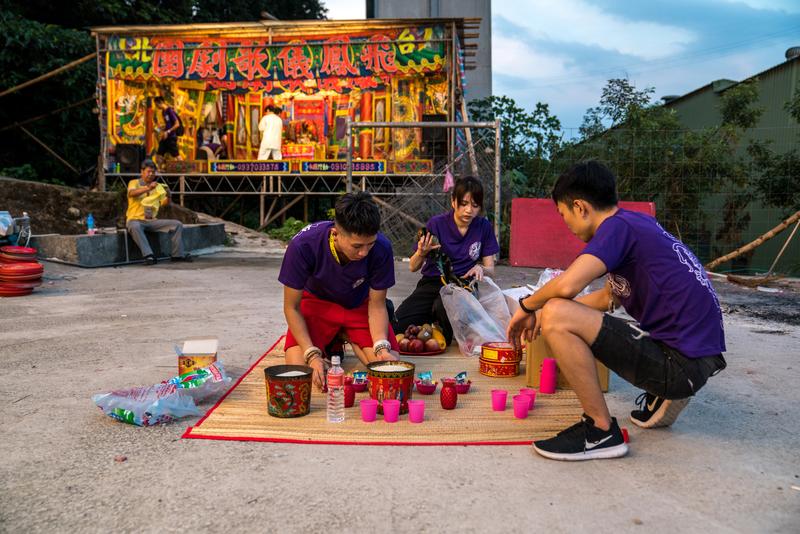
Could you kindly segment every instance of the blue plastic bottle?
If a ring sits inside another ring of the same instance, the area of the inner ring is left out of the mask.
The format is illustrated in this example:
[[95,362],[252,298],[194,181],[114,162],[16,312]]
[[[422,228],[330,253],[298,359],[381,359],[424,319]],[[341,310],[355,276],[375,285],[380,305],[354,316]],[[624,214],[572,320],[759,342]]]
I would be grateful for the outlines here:
[[90,212],[86,220],[87,224],[88,234],[90,235],[94,235],[95,233],[95,222],[92,214]]

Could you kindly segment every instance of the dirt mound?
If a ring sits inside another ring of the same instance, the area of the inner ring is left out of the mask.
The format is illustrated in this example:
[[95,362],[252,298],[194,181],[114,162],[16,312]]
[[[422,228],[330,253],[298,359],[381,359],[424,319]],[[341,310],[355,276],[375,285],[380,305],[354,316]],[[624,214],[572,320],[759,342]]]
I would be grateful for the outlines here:
[[[86,232],[86,217],[92,212],[97,227],[124,227],[127,202],[125,192],[93,192],[67,187],[0,177],[0,210],[9,211],[15,217],[21,216],[23,212],[27,212],[31,219],[31,227],[34,234],[56,233],[61,234],[78,234]],[[160,210],[160,218],[176,219],[188,224],[198,223],[197,215],[190,210],[172,204]]]

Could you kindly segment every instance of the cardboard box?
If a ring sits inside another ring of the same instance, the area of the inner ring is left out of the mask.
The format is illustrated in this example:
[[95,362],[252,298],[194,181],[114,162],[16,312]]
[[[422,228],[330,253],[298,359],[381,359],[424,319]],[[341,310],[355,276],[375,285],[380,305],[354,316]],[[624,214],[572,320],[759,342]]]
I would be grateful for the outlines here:
[[209,366],[217,361],[218,343],[218,339],[214,338],[195,338],[184,341],[181,353],[178,358],[178,373],[179,375]]
[[[543,338],[540,336],[527,344],[526,357],[526,383],[528,387],[537,388],[539,387],[541,364],[544,358],[555,358]],[[599,361],[596,361],[597,369],[602,392],[607,392],[609,388],[609,369]],[[557,387],[561,389],[570,389],[570,385],[562,373],[558,372],[558,378]]]

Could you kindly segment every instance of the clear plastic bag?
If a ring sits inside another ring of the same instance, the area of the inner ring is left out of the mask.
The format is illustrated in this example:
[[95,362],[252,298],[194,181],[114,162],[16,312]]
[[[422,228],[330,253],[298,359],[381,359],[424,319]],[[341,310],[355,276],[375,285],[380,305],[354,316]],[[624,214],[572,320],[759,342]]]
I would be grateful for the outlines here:
[[[564,271],[560,269],[546,268],[540,275],[536,285],[532,286],[528,286],[532,291],[534,293],[543,287],[547,283],[563,273]],[[588,285],[575,297],[581,297],[590,293],[591,291]]]
[[139,426],[149,426],[171,422],[176,419],[189,416],[198,416],[203,413],[195,405],[226,390],[232,379],[227,376],[220,361],[209,366],[182,374],[159,384],[147,387],[137,387],[94,395],[91,399],[105,414],[120,421]]
[[197,416],[201,414],[188,390],[180,389],[174,383],[164,383],[146,387],[137,387],[94,395],[91,399],[105,414],[122,422],[142,426],[150,426],[169,422],[176,419],[188,416]]
[[510,320],[510,315],[503,294],[492,280],[485,277],[477,286],[477,297],[467,290],[450,283],[439,290],[446,311],[452,327],[454,336],[462,353],[466,355],[478,355],[482,344],[489,342],[503,341],[506,339],[505,330]]

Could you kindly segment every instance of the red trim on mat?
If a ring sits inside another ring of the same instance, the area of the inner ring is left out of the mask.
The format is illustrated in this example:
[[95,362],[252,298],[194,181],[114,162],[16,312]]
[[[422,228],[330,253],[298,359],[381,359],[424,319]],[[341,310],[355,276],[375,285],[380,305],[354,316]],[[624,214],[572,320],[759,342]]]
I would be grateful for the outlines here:
[[[226,441],[245,441],[302,444],[345,445],[380,446],[473,446],[496,445],[504,446],[523,445],[531,445],[533,441],[485,442],[371,442],[347,441],[302,440],[279,438],[239,437],[205,435],[201,434],[190,434],[194,426],[189,426],[182,435],[181,439],[202,439]],[[195,425],[199,426],[225,399],[258,364],[265,357],[286,337],[282,335],[263,355],[254,362],[251,366],[236,382]]]
[[[239,378],[221,397],[194,426],[200,425],[224,400],[259,363],[265,357],[284,339],[285,335],[281,335],[275,343],[259,358]],[[193,428],[193,426],[188,426],[181,438],[190,438],[189,433]]]

